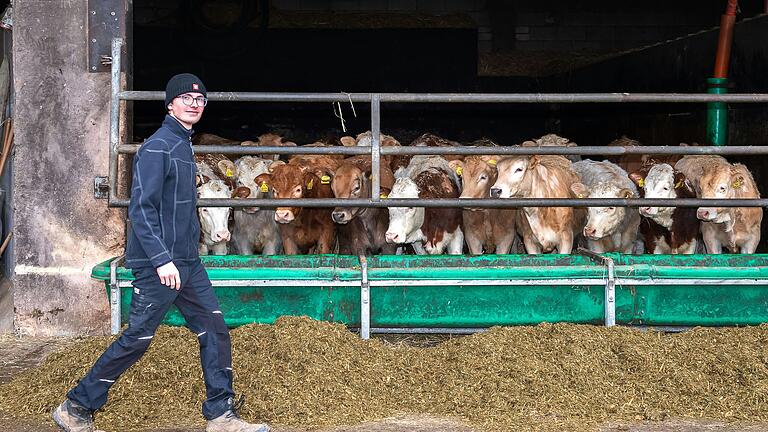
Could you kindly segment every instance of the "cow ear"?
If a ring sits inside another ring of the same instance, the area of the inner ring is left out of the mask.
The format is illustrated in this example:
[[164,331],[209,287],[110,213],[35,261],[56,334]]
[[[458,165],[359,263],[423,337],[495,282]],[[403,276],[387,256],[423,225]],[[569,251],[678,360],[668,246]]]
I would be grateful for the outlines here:
[[500,158],[498,155],[483,155],[479,158],[488,164],[495,167],[497,163]]
[[573,183],[571,186],[571,190],[577,198],[581,199],[585,198],[589,196],[589,190],[587,186],[582,183]]
[[528,140],[529,141],[525,141],[520,145],[523,147],[537,147],[538,145],[536,142]]
[[350,136],[344,136],[340,138],[340,140],[343,146],[352,147],[352,146],[356,146],[356,139]]
[[685,175],[681,172],[675,171],[674,176],[674,189],[679,189],[684,186],[686,179]]
[[273,173],[276,168],[282,165],[285,165],[285,162],[277,160],[271,163],[268,168],[269,173]]
[[210,177],[206,176],[207,175],[198,174],[196,177],[196,187],[198,187],[202,185],[203,184],[207,183],[211,180]]
[[744,175],[740,174],[737,174],[732,177],[732,181],[731,186],[734,189],[740,189],[743,187],[745,179]]
[[529,167],[532,168],[538,165],[540,161],[540,155],[531,155],[529,161]]
[[449,166],[457,175],[461,176],[463,172],[464,165],[462,161],[460,160],[452,160],[448,162]]
[[251,192],[250,188],[249,188],[245,186],[241,186],[236,188],[233,192],[231,197],[234,198],[238,198],[242,199],[247,198],[250,196]]
[[401,145],[399,141],[398,141],[394,138],[390,136],[383,136],[382,143],[381,141],[381,146],[399,146]]
[[262,193],[268,193],[270,189],[271,174],[264,173],[254,178],[254,182],[259,188]]
[[634,172],[630,174],[629,173],[629,177],[639,188],[644,188],[645,183],[644,176],[638,172]]
[[619,197],[626,199],[628,199],[633,198],[635,194],[634,193],[632,190],[625,188],[624,188],[619,191]]
[[239,144],[242,146],[254,146],[258,145],[256,142],[252,141],[243,141]]
[[226,179],[230,180],[236,177],[236,172],[237,170],[233,162],[229,160],[222,160],[217,163],[217,167]]

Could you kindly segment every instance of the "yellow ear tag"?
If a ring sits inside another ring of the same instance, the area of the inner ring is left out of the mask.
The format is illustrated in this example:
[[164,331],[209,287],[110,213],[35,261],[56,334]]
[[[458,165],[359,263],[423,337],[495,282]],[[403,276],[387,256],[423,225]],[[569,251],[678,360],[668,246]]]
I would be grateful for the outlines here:
[[578,194],[578,198],[581,199],[585,198],[584,197],[583,194]]
[[385,193],[381,193],[380,196],[380,198],[385,199],[389,196]]
[[643,177],[642,179],[641,177],[641,179],[639,179],[638,184],[639,187],[644,187],[645,182]]
[[737,189],[741,188],[742,184],[743,184],[742,181],[738,180],[737,180],[733,182],[732,187],[732,188]]
[[330,176],[324,175],[321,178],[321,184],[329,184],[331,180]]
[[267,193],[269,189],[268,186],[269,185],[265,182],[263,183],[262,183],[260,187],[260,191],[264,193]]
[[683,184],[683,180],[681,180],[675,184],[674,188],[677,189],[681,188]]
[[234,175],[233,171],[229,168],[228,168],[225,173],[227,177],[232,177]]
[[306,186],[307,188],[307,190],[311,190],[313,187],[313,179],[309,180],[309,181]]
[[457,175],[461,176],[463,172],[463,168],[460,166],[456,167],[456,171],[455,169]]
[[497,162],[495,159],[490,159],[487,163],[492,166],[496,166]]

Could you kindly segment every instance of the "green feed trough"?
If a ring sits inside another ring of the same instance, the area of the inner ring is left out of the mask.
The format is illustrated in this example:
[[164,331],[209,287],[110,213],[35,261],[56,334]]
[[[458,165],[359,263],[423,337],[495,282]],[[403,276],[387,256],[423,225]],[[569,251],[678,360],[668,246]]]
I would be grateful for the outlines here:
[[[337,322],[360,329],[365,338],[371,332],[424,332],[445,331],[464,332],[497,325],[531,325],[543,322],[559,322],[661,326],[709,326],[752,325],[768,322],[768,255],[634,255],[608,254],[574,255],[403,256],[362,257],[338,255],[284,256],[207,256],[202,258],[216,291],[228,325],[235,326],[251,323],[272,323],[281,315],[306,315],[315,319]],[[121,257],[99,263],[93,270],[92,277],[105,281],[112,308],[112,330],[116,333],[127,318],[132,292],[130,270],[120,267]],[[184,320],[174,307],[164,321],[172,325],[184,325]]]

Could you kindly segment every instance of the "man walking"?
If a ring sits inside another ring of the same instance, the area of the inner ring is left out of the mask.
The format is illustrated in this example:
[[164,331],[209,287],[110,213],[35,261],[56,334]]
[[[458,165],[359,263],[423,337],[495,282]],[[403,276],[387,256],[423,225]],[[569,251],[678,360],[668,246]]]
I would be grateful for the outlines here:
[[240,418],[233,403],[234,395],[230,336],[207,274],[198,255],[200,228],[197,216],[196,167],[191,142],[192,126],[200,120],[207,102],[205,85],[193,74],[180,74],[171,78],[166,86],[165,101],[167,113],[162,125],[140,148],[134,159],[132,189],[128,212],[132,225],[126,248],[126,267],[131,268],[135,279],[128,327],[94,364],[86,376],[67,395],[67,399],[53,411],[52,416],[57,425],[67,432],[93,432],[93,413],[106,403],[109,389],[121,375],[146,352],[157,329],[171,305],[175,304],[186,319],[189,329],[197,334],[206,391],[202,412],[207,421],[206,432],[269,432],[268,425],[247,423]]

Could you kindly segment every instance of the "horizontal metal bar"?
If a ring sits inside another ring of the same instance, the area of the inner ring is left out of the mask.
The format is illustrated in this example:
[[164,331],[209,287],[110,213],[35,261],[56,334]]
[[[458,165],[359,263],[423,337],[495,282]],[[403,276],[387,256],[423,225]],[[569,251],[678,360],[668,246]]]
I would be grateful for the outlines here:
[[[739,103],[761,103],[768,102],[768,94],[757,93],[735,94],[677,93],[514,93],[509,94],[503,93],[379,93],[381,102],[412,103],[620,103],[624,102],[647,103],[689,103],[712,102]],[[212,101],[247,102],[337,102],[370,102],[374,93],[282,93],[260,92],[210,92],[206,95]],[[160,91],[120,91],[118,97],[124,100],[163,100],[165,95]]]
[[[596,155],[605,156],[647,154],[672,155],[768,155],[768,146],[640,146],[634,147],[600,146],[567,147],[557,146],[535,147],[513,147],[509,146],[499,147],[442,147],[410,146],[392,147],[380,147],[381,155],[489,155],[531,155],[535,154],[552,155]],[[344,146],[313,147],[307,146],[297,147],[221,145],[201,145],[194,147],[196,154],[217,153],[233,155],[264,154],[329,154],[356,155],[371,154],[370,147]],[[138,151],[140,144],[118,145],[118,153],[133,154]]]
[[[605,278],[560,278],[556,279],[477,279],[471,280],[453,279],[431,280],[369,280],[371,287],[391,287],[395,286],[410,287],[437,286],[600,286],[605,287]],[[651,278],[647,279],[627,278],[616,277],[616,285],[619,289],[624,286],[705,286],[709,285],[742,286],[768,285],[768,279],[711,279],[697,278],[675,279]],[[353,286],[357,288],[360,284],[360,280],[340,281],[306,280],[293,280],[234,279],[230,280],[211,280],[212,286],[238,288],[236,287],[277,286],[338,287]],[[117,283],[120,288],[131,287],[131,281],[124,280]],[[619,272],[625,266],[617,266]]]
[[[567,198],[519,198],[497,199],[383,199],[376,201],[365,199],[349,199],[329,198],[326,199],[198,199],[198,207],[256,207],[265,208],[288,207],[324,208],[341,207],[374,207],[378,208],[395,207],[466,208],[508,208],[531,207],[690,207],[768,207],[768,199],[630,199],[608,198],[575,199]],[[110,200],[110,206],[119,207],[126,207],[130,201],[126,199]]]
[[[231,155],[272,154],[307,154],[358,155],[371,154],[370,147],[354,146],[349,147],[343,146],[330,146],[324,147],[306,146],[298,147],[264,146],[220,145],[195,145],[194,150],[196,154],[213,153],[218,153]],[[119,153],[128,154],[134,154],[139,150],[140,144],[125,144],[118,147]]]
[[768,146],[638,146],[632,147],[610,146],[594,146],[572,147],[555,146],[533,147],[513,147],[509,146],[493,147],[445,147],[405,146],[397,147],[389,146],[380,148],[382,155],[411,155],[415,154],[434,155],[529,155],[537,154],[542,155],[598,155],[602,156],[617,155],[648,154],[671,155],[763,155],[768,154]]

